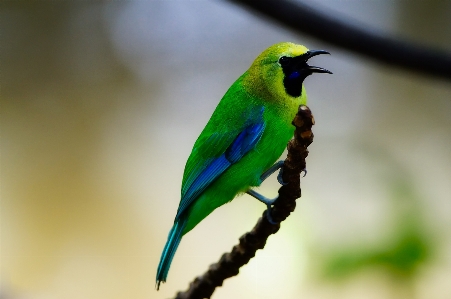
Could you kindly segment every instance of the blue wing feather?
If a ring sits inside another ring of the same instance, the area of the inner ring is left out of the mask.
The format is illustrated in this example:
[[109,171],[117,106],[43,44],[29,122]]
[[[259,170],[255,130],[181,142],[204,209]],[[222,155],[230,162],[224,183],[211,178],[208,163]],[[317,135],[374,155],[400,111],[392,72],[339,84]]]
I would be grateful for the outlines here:
[[215,159],[202,170],[197,177],[193,182],[183,197],[181,201],[177,213],[176,218],[177,220],[180,216],[186,209],[206,188],[212,182],[230,166],[231,164],[226,158],[224,154],[219,157]]
[[[234,139],[224,152],[217,157],[206,159],[203,163],[196,165],[189,175],[182,189],[182,197],[175,220],[179,219],[181,215],[202,192],[218,177],[233,164],[237,163],[244,155],[254,148],[260,139],[265,129],[265,125],[263,118],[264,106],[257,113],[256,117],[254,116],[248,119],[243,129]],[[225,137],[218,134],[214,134],[205,142],[209,143],[204,146],[211,146],[217,142],[218,138]]]
[[244,131],[239,134],[229,148],[226,149],[225,155],[228,161],[232,164],[237,162],[249,151],[254,148],[257,143],[260,139],[264,129],[265,125],[263,122],[248,126]]

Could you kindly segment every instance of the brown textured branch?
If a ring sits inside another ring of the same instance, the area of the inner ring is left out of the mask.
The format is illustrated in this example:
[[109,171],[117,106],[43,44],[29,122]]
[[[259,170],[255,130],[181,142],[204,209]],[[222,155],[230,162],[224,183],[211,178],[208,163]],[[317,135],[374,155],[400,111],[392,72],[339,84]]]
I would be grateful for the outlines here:
[[[239,268],[248,263],[251,258],[255,256],[256,250],[264,248],[267,238],[279,230],[280,224],[274,225],[269,222],[265,216],[266,211],[258,221],[252,231],[245,234],[239,239],[239,244],[233,247],[232,252],[223,254],[218,262],[210,266],[208,271],[201,276],[197,277],[190,285],[188,290],[177,294],[176,299],[197,299],[210,298],[216,287],[222,286],[224,280],[239,273]],[[296,204],[296,199],[301,196],[300,181],[300,174],[306,167],[305,159],[308,154],[307,147],[313,142],[313,135],[311,128],[314,123],[314,119],[310,109],[306,106],[300,106],[297,114],[292,123],[296,128],[293,139],[288,143],[288,154],[283,167],[283,180],[288,183],[279,189],[279,197],[271,210],[272,219],[278,222],[285,220],[295,208]]]

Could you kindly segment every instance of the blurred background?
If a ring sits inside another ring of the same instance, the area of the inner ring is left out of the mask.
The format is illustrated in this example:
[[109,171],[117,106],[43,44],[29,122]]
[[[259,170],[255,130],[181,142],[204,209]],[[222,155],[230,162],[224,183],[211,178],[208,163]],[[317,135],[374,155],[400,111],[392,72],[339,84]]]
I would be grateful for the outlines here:
[[[297,34],[226,1],[2,1],[0,5],[1,152],[0,295],[2,299],[171,298],[236,243],[241,235],[252,228],[266,206],[245,195],[218,209],[184,238],[172,264],[168,279],[159,292],[154,289],[156,268],[178,205],[183,167],[193,144],[224,92],[248,67],[260,52],[275,42],[290,41],[303,44],[312,49],[327,49],[333,55],[314,57],[312,64],[330,69],[335,75],[313,75],[306,80],[310,106],[316,119],[314,143],[309,147],[308,174],[302,181],[303,195],[295,211],[249,264],[215,291],[213,298],[410,298],[451,298],[451,82],[390,68],[307,36]],[[314,8],[357,25],[395,35],[451,52],[451,1],[404,1],[310,0],[305,2]],[[275,178],[267,180],[259,190],[268,196],[275,195],[279,186]]]

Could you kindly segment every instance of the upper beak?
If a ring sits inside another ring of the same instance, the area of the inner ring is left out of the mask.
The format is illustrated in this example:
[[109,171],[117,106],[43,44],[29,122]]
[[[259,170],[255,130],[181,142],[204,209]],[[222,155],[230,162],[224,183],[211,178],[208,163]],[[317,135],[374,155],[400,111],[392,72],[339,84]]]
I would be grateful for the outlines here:
[[[324,54],[331,54],[327,51],[323,50],[310,50],[303,55],[301,56],[305,57],[305,61],[306,61],[312,57],[317,55]],[[332,72],[326,69],[314,66],[308,66],[308,68],[307,69],[311,71],[313,73],[326,73],[333,74]]]

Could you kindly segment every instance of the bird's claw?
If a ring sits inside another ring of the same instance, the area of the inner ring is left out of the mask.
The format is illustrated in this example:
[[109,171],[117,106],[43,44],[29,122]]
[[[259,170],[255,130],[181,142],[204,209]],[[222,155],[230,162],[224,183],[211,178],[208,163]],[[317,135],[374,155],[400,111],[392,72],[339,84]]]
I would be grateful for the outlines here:
[[284,160],[282,160],[277,162],[273,165],[260,176],[260,178],[261,182],[262,182],[272,174],[278,170],[280,169],[279,173],[277,177],[279,183],[283,185],[285,185],[282,178],[282,173],[283,173],[282,169],[284,162]]
[[271,210],[271,206],[275,203],[278,198],[278,196],[272,199],[270,199],[266,197],[251,189],[247,191],[248,194],[262,202],[267,206],[267,210],[265,211],[266,217],[270,223],[274,225],[279,223],[273,220],[270,214]]
[[267,210],[265,210],[264,214],[266,218],[270,224],[275,225],[280,224],[280,222],[277,222],[272,219],[271,212],[271,206],[268,206]]
[[287,185],[288,183],[289,182],[285,182],[283,179],[283,167],[281,167],[279,173],[277,177],[278,182],[283,186]]
[[304,172],[303,178],[304,177],[307,175],[307,170],[305,167],[302,171],[301,169],[301,173]]

